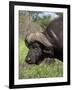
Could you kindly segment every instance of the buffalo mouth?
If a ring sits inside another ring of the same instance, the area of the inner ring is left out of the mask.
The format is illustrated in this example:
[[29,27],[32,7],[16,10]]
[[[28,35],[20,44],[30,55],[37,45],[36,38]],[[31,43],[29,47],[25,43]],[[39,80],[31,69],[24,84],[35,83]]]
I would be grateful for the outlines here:
[[28,64],[33,64],[30,58],[27,58],[26,61]]

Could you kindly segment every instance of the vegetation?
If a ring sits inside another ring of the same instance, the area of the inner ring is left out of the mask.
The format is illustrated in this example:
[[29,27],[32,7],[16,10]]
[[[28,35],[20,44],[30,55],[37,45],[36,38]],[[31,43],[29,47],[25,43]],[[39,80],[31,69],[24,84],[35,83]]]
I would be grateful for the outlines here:
[[[24,37],[27,33],[28,27],[30,31],[30,26],[31,28],[31,32],[34,30],[38,30],[39,32],[44,30],[46,28],[47,24],[49,24],[51,21],[51,16],[46,16],[48,15],[44,16],[39,16],[39,14],[43,14],[43,12],[29,12],[29,13],[25,11],[20,11],[19,14],[19,28],[20,32],[19,43],[19,79],[23,79],[34,78],[42,78],[57,77],[62,77],[63,75],[63,63],[56,59],[54,60],[56,61],[50,64],[49,65],[46,61],[47,59],[44,60],[40,65],[36,65],[34,64],[30,65],[25,62],[25,58],[27,54],[29,49],[26,47],[24,40],[25,37]],[[31,26],[28,25],[28,23],[29,21]]]

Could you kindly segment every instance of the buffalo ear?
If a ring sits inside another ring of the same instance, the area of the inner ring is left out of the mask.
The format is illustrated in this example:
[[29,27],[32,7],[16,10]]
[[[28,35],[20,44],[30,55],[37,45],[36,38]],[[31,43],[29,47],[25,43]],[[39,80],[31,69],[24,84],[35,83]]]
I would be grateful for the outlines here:
[[47,55],[47,57],[54,58],[54,48],[52,47],[50,47],[46,49],[43,49],[43,53]]
[[33,33],[28,36],[27,35],[27,39],[26,37],[28,43],[35,42],[36,41],[47,47],[52,47],[52,44],[50,42],[43,33],[39,32],[35,33]]

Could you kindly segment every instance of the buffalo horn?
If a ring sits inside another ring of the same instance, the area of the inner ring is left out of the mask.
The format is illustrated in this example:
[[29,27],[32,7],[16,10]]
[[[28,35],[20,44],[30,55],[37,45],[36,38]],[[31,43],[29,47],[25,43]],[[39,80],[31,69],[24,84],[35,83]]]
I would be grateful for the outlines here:
[[39,32],[35,32],[37,33],[32,33],[26,37],[28,43],[34,42],[37,41],[41,43],[42,44],[47,47],[52,46],[52,45],[43,33]]

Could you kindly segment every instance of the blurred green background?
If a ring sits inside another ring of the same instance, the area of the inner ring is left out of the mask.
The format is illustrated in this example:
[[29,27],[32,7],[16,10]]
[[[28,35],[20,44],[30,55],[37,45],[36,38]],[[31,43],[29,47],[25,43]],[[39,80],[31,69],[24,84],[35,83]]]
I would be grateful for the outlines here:
[[62,77],[63,75],[63,63],[60,61],[56,59],[55,60],[55,61],[51,63],[47,63],[47,59],[46,59],[39,65],[34,65],[36,64],[30,65],[25,62],[25,58],[27,54],[29,49],[26,47],[24,40],[26,35],[33,32],[40,32],[44,31],[49,23],[54,19],[59,16],[62,16],[62,13],[53,13],[47,12],[27,11],[19,11],[19,79],[23,79],[36,78],[41,78],[56,77]]

